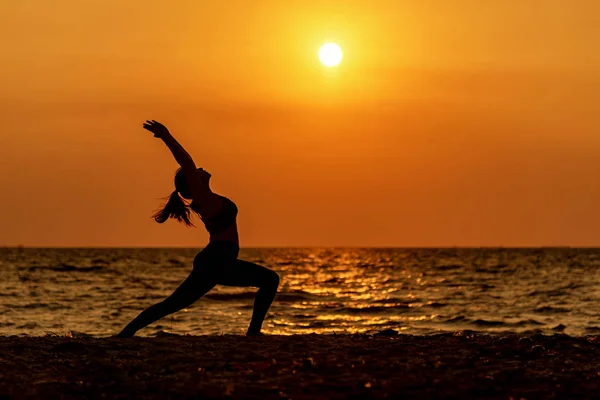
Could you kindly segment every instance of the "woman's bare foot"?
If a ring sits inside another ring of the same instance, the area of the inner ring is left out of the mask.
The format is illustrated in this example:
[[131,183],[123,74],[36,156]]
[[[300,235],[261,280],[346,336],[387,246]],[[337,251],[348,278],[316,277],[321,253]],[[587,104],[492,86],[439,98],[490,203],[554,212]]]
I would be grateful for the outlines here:
[[119,333],[113,336],[113,337],[120,338],[129,338],[134,336],[134,334],[129,333],[131,332],[127,332],[124,330]]
[[255,332],[251,331],[248,331],[246,334],[246,336],[265,336],[264,334],[259,331]]

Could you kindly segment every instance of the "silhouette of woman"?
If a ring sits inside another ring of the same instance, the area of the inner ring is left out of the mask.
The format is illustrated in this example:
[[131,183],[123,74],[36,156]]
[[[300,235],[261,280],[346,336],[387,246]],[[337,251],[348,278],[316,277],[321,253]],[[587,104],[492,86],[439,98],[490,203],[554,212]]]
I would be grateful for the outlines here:
[[[211,174],[201,168],[197,168],[192,158],[161,123],[153,120],[144,122],[143,127],[165,143],[180,166],[175,176],[175,188],[164,208],[152,215],[158,223],[163,223],[171,217],[189,226],[193,226],[191,219],[192,212],[199,215],[210,235],[209,244],[195,256],[191,273],[169,297],[143,311],[119,333],[117,337],[131,337],[139,330],[166,316],[189,306],[218,284],[229,286],[258,287],[251,321],[246,335],[253,336],[262,335],[261,329],[264,318],[275,296],[279,283],[278,273],[259,265],[238,259],[239,241],[236,221],[237,207],[231,200],[212,192],[209,185]],[[182,197],[192,201],[189,205],[183,201]]]

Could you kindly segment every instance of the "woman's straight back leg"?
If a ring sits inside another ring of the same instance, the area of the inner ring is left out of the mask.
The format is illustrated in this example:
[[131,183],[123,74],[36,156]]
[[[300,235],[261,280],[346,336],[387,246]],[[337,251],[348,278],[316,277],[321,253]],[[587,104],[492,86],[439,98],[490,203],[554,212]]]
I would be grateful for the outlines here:
[[121,331],[117,336],[122,337],[131,337],[139,330],[166,316],[188,307],[195,302],[214,287],[217,283],[215,277],[209,274],[203,273],[195,267],[190,274],[174,292],[164,300],[151,306],[142,312]]

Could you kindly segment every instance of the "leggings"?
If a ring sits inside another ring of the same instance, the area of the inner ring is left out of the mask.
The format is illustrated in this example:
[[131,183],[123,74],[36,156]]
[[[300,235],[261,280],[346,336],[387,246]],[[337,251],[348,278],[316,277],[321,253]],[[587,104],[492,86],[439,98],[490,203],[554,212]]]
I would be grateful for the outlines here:
[[279,277],[277,273],[269,269],[254,263],[238,259],[239,248],[235,243],[224,241],[212,241],[195,258],[192,272],[170,296],[161,302],[151,306],[140,314],[131,322],[116,336],[125,337],[133,336],[137,331],[154,322],[168,315],[188,307],[218,284],[227,286],[248,287],[258,287],[251,321],[247,334],[259,334],[266,314],[275,296],[279,283]]

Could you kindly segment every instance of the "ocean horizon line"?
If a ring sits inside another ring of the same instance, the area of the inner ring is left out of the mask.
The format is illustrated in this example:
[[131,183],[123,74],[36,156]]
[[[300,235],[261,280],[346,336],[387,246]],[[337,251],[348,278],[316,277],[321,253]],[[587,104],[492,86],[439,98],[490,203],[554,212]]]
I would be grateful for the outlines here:
[[[397,245],[286,245],[262,245],[258,246],[241,246],[240,249],[345,249],[403,249],[407,250],[428,249],[512,249],[520,250],[527,249],[562,249],[591,250],[600,249],[600,245],[589,246],[577,245],[515,245],[511,246],[493,245],[483,245],[479,246],[473,245],[458,245],[454,246],[446,245],[401,246]],[[144,245],[135,246],[131,245],[112,246],[92,245],[88,246],[84,245],[71,246],[67,245],[0,245],[0,248],[9,249],[191,249],[205,247],[209,242],[195,246],[170,246],[166,245],[162,246]]]

